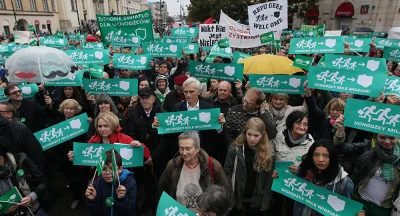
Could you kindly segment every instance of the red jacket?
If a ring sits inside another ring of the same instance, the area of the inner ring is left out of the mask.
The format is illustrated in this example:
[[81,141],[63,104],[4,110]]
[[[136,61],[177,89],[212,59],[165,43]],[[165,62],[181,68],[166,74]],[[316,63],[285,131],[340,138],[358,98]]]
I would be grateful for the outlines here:
[[[110,141],[110,144],[118,143],[125,144],[129,144],[133,141],[135,140],[131,138],[131,137],[120,132],[122,129],[123,128],[119,127],[116,132],[109,137]],[[96,132],[96,134],[92,136],[88,142],[89,143],[101,143],[102,141],[102,137],[98,134]],[[144,148],[144,157],[146,161],[150,156],[150,152],[146,146],[142,143],[142,145]]]

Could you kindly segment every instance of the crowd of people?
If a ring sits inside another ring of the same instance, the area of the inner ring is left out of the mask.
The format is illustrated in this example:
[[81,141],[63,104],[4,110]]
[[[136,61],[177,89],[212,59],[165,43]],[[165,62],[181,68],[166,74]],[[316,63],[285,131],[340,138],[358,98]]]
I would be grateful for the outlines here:
[[[187,54],[182,50],[184,58],[154,58],[149,64],[152,69],[137,71],[115,68],[112,59],[113,53],[142,54],[143,49],[115,48],[111,44],[109,48],[111,61],[104,68],[103,79],[138,79],[138,95],[117,97],[104,94],[93,95],[85,91],[83,87],[64,86],[56,87],[38,84],[39,91],[34,98],[24,98],[18,85],[2,77],[2,86],[8,101],[0,103],[0,197],[16,186],[21,192],[23,199],[4,212],[5,215],[30,215],[45,216],[51,207],[56,194],[53,183],[55,168],[63,173],[72,197],[71,210],[80,205],[87,205],[89,215],[139,215],[147,211],[155,216],[159,197],[163,191],[188,209],[203,216],[244,215],[282,215],[313,216],[321,214],[308,207],[272,190],[272,182],[280,176],[275,167],[277,161],[294,161],[288,170],[304,180],[361,203],[364,209],[356,215],[381,216],[398,215],[400,180],[400,142],[398,137],[374,133],[344,126],[344,112],[347,98],[354,98],[400,106],[399,96],[393,95],[372,98],[340,92],[333,92],[309,88],[307,80],[303,85],[305,95],[273,93],[263,93],[259,88],[252,88],[247,75],[233,83],[214,79],[199,79],[192,77],[189,68],[189,60],[204,61],[208,53],[200,49],[198,54]],[[106,159],[100,177],[92,180],[96,167],[73,166],[73,142],[105,144],[117,143],[144,147],[143,167],[124,168],[120,154],[112,150],[106,152]],[[220,108],[218,122],[222,129],[212,130],[186,131],[181,133],[159,134],[157,128],[164,124],[155,116],[160,113],[210,109]],[[82,113],[87,113],[90,124],[88,132],[45,151],[33,133],[77,116]],[[296,56],[288,53],[291,36],[284,36],[280,47],[275,50],[272,46],[235,50],[253,55],[276,54],[293,60]],[[400,76],[400,67],[395,62],[387,61],[387,73],[392,76]],[[372,43],[369,53],[359,53],[364,56],[382,58],[382,51]],[[213,63],[229,63],[234,60],[216,56]],[[118,175],[112,175],[112,159],[114,153]],[[310,54],[314,59],[313,65],[317,65],[323,54]],[[352,52],[347,52],[348,44],[343,44],[346,48],[345,55],[356,55]],[[84,77],[94,79],[88,72],[84,72]],[[307,71],[300,72],[296,75],[307,75]],[[113,200],[113,205],[108,205],[110,196]]]

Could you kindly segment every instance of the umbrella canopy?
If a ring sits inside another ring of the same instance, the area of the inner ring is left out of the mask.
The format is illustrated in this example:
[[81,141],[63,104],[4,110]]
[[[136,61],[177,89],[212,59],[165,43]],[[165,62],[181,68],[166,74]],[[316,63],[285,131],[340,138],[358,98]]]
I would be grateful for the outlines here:
[[86,39],[86,42],[97,42],[98,40],[95,36],[91,35],[88,35]]
[[74,77],[74,72],[78,69],[71,57],[64,52],[60,50],[53,48],[41,46],[36,47],[31,47],[19,50],[10,56],[5,62],[5,66],[8,70],[6,77],[10,82],[34,82],[39,83],[59,80],[65,78],[70,78]]
[[249,57],[239,62],[240,63],[244,63],[244,74],[287,74],[291,75],[297,72],[303,72],[303,70],[299,68],[292,66],[293,61],[283,56],[279,56],[267,54],[260,55]]

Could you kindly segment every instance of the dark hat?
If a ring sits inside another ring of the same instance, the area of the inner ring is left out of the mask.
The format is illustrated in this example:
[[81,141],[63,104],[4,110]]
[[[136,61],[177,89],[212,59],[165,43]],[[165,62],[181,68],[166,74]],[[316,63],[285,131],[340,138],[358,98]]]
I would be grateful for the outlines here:
[[189,78],[185,75],[180,75],[174,78],[174,84],[179,85],[183,85],[183,83]]
[[140,89],[139,96],[155,96],[154,90],[150,87],[147,87],[143,88],[141,91]]

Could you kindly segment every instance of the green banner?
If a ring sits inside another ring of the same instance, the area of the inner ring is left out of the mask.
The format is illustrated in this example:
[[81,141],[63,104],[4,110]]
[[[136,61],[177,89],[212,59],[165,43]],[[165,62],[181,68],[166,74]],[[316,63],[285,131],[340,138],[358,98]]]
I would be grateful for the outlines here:
[[383,38],[387,32],[373,32],[372,34],[372,38],[373,37]]
[[64,38],[64,33],[60,31],[57,31],[53,36],[56,38]]
[[221,125],[218,122],[218,117],[220,113],[220,108],[214,108],[212,109],[199,110],[185,111],[175,112],[161,113],[157,113],[156,116],[160,122],[160,126],[158,128],[158,134],[164,134],[181,132],[189,130],[202,130],[221,129]]
[[309,67],[312,66],[313,60],[313,58],[311,57],[300,55],[296,55],[296,56],[293,62],[293,66],[298,67],[303,69],[308,70]]
[[289,166],[294,165],[294,161],[286,160],[284,161],[275,161],[275,169],[278,169],[283,170],[287,173],[292,174],[290,171]]
[[11,53],[0,53],[0,65],[1,65],[5,64],[5,61],[13,54]]
[[280,75],[270,75],[254,74],[250,74],[249,79],[251,87],[255,87],[261,89],[265,93],[274,93],[297,94],[304,94],[303,83],[307,80],[307,76],[302,76]]
[[383,56],[387,61],[391,61],[400,62],[400,47],[384,47]]
[[7,193],[0,197],[0,215],[1,215],[13,206],[16,204],[14,203],[18,203],[23,199],[15,186],[14,188],[7,192]]
[[34,25],[28,25],[28,28],[30,32],[35,32],[36,30]]
[[113,35],[112,40],[112,44],[113,46],[124,47],[138,47],[140,44],[140,38],[131,33],[121,32],[123,31],[119,31]]
[[400,129],[399,125],[400,113],[400,106],[368,101],[364,100],[358,100],[349,98],[346,102],[346,107],[344,113],[344,125],[347,127],[356,128],[362,130],[383,134],[396,137],[400,137]]
[[387,75],[387,70],[386,63],[385,59],[381,58],[365,57],[346,55],[326,54],[324,58],[325,58],[326,67],[329,68],[351,70],[374,72],[379,73],[384,76]]
[[305,31],[315,31],[317,32],[317,36],[322,36],[320,37],[324,36],[325,30],[325,24],[322,24],[317,26],[307,25],[301,25],[301,26],[300,30]]
[[78,41],[82,40],[86,40],[87,34],[68,34],[69,38],[69,40]]
[[29,84],[21,85],[18,86],[22,92],[22,96],[25,98],[30,98],[35,97],[35,94],[39,92],[38,86],[34,83],[33,84]]
[[385,85],[383,91],[385,95],[389,95],[393,94],[398,96],[399,98],[400,96],[400,77],[394,76],[388,76],[385,82]]
[[67,39],[65,38],[45,38],[41,37],[40,40],[40,45],[43,46],[51,47],[56,48],[61,48],[67,45]]
[[348,51],[351,52],[369,52],[371,41],[372,43],[372,39],[370,38],[344,38],[344,41],[348,43],[350,48]]
[[26,45],[21,45],[17,44],[14,42],[10,43],[8,45],[8,52],[11,53],[17,52],[17,51],[21,49],[27,48],[30,46]]
[[382,75],[381,73],[377,73],[366,71],[353,71],[341,69],[340,70],[328,68],[314,67],[310,67],[308,74],[308,87],[313,88],[331,91],[351,93],[352,94],[364,95],[372,97],[380,96],[380,93],[383,89],[385,82],[387,76]]
[[104,44],[101,42],[86,42],[83,48],[86,49],[104,49]]
[[96,94],[105,93],[111,96],[133,96],[138,94],[138,80],[136,79],[88,79],[84,78],[83,81],[83,85],[86,92],[90,92]]
[[252,56],[238,51],[235,51],[233,54],[233,60],[234,60],[233,62],[239,63],[241,61],[247,58],[247,57],[251,57]]
[[190,43],[188,44],[184,44],[183,46],[184,51],[185,49],[186,54],[190,54],[199,53],[199,44],[195,43]]
[[294,36],[295,38],[310,37],[315,37],[317,36],[317,32],[315,31],[307,31],[299,30],[295,30],[294,32]]
[[65,50],[64,52],[71,57],[74,62],[79,65],[82,64],[108,64],[110,63],[109,50],[104,49],[100,50],[88,49],[83,49],[81,50]]
[[165,192],[163,192],[158,203],[158,205],[156,215],[159,216],[196,216],[196,214],[191,211],[187,209],[178,202],[171,197]]
[[182,44],[178,44],[160,43],[142,43],[142,46],[144,53],[150,55],[154,57],[166,57],[179,58],[183,57],[182,50]]
[[96,14],[98,26],[99,26],[101,33],[102,40],[105,45],[110,45],[112,41],[113,34],[121,30],[129,34],[134,34],[134,36],[140,37],[142,41],[148,42],[153,41],[153,28],[152,15],[150,10],[146,10],[139,13],[126,15],[104,15]]
[[223,58],[229,58],[233,57],[233,52],[231,47],[229,46],[225,48],[221,48],[218,44],[219,43],[214,43],[209,54],[211,56],[219,56]]
[[274,40],[274,32],[272,31],[270,32],[268,32],[260,35],[260,38],[261,44],[270,43],[274,42],[275,38]]
[[173,28],[171,31],[172,36],[181,36],[192,37],[196,37],[198,35],[199,31],[198,27],[186,27],[182,28]]
[[73,150],[74,154],[73,163],[74,165],[85,166],[92,166],[96,167],[98,163],[106,159],[102,159],[102,153],[108,150],[113,149],[117,151],[120,155],[122,159],[122,166],[125,168],[135,167],[139,167],[143,166],[144,154],[144,147],[142,146],[134,148],[127,144],[113,143],[115,144],[95,144],[83,143],[73,142]]
[[213,63],[209,63],[194,61],[190,61],[189,66],[189,70],[192,76],[202,78],[207,78],[211,79],[224,80],[232,82],[236,82],[239,78],[240,81],[243,78],[244,64],[233,64],[235,63],[229,64]]
[[78,136],[87,132],[89,128],[90,122],[89,124],[87,113],[82,114],[77,116],[73,118],[69,119],[57,124],[37,132],[34,135],[42,146],[43,151],[47,150],[60,144],[70,140]]
[[300,54],[331,53],[343,53],[344,51],[344,38],[342,37],[316,37],[314,38],[295,38],[291,39],[290,44],[291,45],[289,51],[290,54]]
[[48,82],[45,83],[46,86],[82,86],[83,72],[81,71],[79,71],[75,73],[75,75],[70,78],[65,78],[60,80]]
[[374,40],[374,44],[375,43],[377,47],[393,47],[400,48],[400,40],[394,39],[379,38],[375,38]]
[[191,43],[192,39],[192,37],[173,36],[164,36],[161,41],[163,43],[172,44],[170,43],[175,44],[184,44]]
[[317,67],[321,67],[325,68],[326,65],[325,60],[325,56],[322,56],[320,60],[317,65]]
[[319,186],[313,184],[305,180],[294,175],[289,174],[283,170],[278,168],[277,171],[280,177],[273,179],[272,190],[290,198],[297,202],[301,203],[314,210],[324,215],[354,216],[363,209],[363,205],[357,202],[345,197]]
[[152,56],[148,55],[137,55],[127,54],[115,53],[113,57],[114,67],[117,68],[121,69],[140,70],[147,70],[151,69],[148,62],[152,60]]
[[5,53],[9,52],[8,48],[8,44],[0,44],[0,53]]
[[103,77],[104,68],[105,67],[100,65],[94,64],[89,64],[89,72],[90,76],[97,77]]

